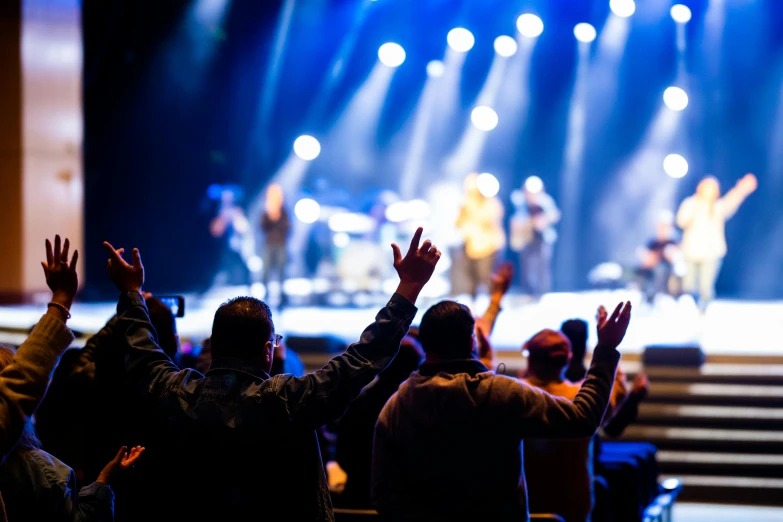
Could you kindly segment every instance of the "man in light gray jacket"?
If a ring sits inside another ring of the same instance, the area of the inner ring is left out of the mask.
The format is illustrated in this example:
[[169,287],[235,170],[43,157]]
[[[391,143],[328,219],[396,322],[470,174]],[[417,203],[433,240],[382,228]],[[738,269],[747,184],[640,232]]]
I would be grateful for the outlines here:
[[524,438],[590,438],[600,425],[608,404],[620,354],[616,349],[625,335],[630,319],[631,303],[619,304],[613,314],[598,330],[598,343],[584,383],[573,401],[555,397],[513,378],[495,374],[478,360],[473,316],[468,308],[452,301],[444,301],[433,306],[423,316],[420,326],[420,340],[426,354],[425,361],[398,390],[385,406],[376,425],[373,456],[372,487],[373,506],[389,520],[459,520],[526,521],[529,517],[522,453]]

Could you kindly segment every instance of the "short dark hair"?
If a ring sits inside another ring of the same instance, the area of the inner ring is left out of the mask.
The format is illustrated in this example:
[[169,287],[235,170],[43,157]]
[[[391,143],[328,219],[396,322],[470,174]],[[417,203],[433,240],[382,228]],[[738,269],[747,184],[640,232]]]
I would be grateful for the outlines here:
[[211,351],[213,359],[228,356],[242,357],[257,354],[260,347],[270,340],[274,330],[271,310],[263,301],[250,297],[237,297],[226,302],[219,307],[214,318],[211,339]]
[[146,303],[151,323],[157,333],[159,345],[166,355],[173,359],[177,356],[178,349],[176,319],[171,309],[159,299],[155,297],[146,298]]
[[402,339],[398,353],[389,365],[379,374],[379,378],[390,382],[394,382],[398,385],[405,381],[411,373],[417,369],[423,360],[424,352],[419,342],[413,337],[408,335]]
[[453,301],[442,301],[429,308],[422,318],[419,328],[419,340],[426,354],[430,354],[451,357],[468,357],[472,351],[473,345],[471,338],[474,332],[475,320],[468,307]]
[[549,329],[545,329],[538,332],[525,343],[524,348],[528,353],[528,359],[530,364],[544,369],[561,371],[568,365],[571,352],[570,340],[561,332]]
[[570,340],[574,360],[583,360],[587,349],[588,330],[588,326],[587,322],[581,319],[571,319],[562,323],[560,331]]

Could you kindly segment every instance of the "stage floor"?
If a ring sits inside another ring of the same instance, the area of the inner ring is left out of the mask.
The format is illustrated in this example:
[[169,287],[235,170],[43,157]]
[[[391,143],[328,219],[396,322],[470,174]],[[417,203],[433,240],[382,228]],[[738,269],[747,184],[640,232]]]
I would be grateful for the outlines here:
[[[576,293],[552,293],[535,302],[520,296],[507,296],[491,339],[496,350],[518,351],[525,340],[542,328],[558,328],[562,321],[569,318],[583,318],[591,322],[591,333],[594,337],[594,317],[597,306],[602,303],[609,309],[621,300],[630,299],[635,305],[630,329],[620,351],[637,354],[650,344],[700,344],[707,355],[783,356],[783,301],[756,302],[752,301],[718,300],[711,304],[705,315],[701,315],[692,301],[687,298],[677,301],[662,297],[653,306],[642,303],[638,293],[626,291],[592,291]],[[365,326],[371,322],[378,307],[335,308],[300,306],[287,308],[274,315],[277,331],[285,336],[314,336],[330,334],[351,342],[357,339]],[[178,320],[179,333],[183,340],[197,344],[209,334],[215,309],[227,298],[244,293],[239,288],[225,288],[200,297],[187,296],[186,316]],[[36,322],[43,310],[44,305],[0,306],[0,342],[19,343],[25,338],[24,331]],[[70,327],[87,335],[96,332],[114,312],[114,303],[78,303],[73,307]],[[487,305],[487,297],[479,297],[475,303],[460,299],[479,315]],[[434,300],[420,303],[420,311],[414,323],[418,322],[423,312]],[[84,343],[81,338],[76,345]]]

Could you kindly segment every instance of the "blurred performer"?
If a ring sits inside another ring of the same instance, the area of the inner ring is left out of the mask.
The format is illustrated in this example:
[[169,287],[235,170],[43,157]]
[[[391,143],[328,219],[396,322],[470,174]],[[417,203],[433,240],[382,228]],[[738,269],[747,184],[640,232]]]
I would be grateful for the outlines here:
[[655,237],[651,239],[641,251],[641,262],[637,272],[641,280],[641,287],[648,303],[652,303],[656,294],[667,293],[674,296],[677,292],[673,285],[674,276],[679,271],[674,268],[682,263],[681,252],[676,238],[673,224],[674,218],[671,212],[667,211],[661,215],[656,225],[656,232]]
[[558,236],[553,226],[560,220],[561,215],[552,197],[545,192],[542,180],[536,176],[531,176],[526,181],[522,190],[523,197],[516,204],[516,211],[511,221],[511,249],[520,253],[522,281],[524,291],[537,298],[551,290],[552,284],[551,270],[553,246]]
[[734,215],[742,203],[757,187],[757,178],[752,174],[745,174],[725,196],[720,197],[720,186],[718,180],[710,175],[699,183],[695,194],[682,202],[677,213],[677,224],[683,231],[682,250],[688,268],[683,281],[683,291],[698,295],[700,308],[704,311],[714,295],[714,287],[723,259],[727,252],[725,233],[725,222]]
[[250,285],[250,274],[242,254],[244,243],[249,231],[249,223],[242,208],[237,204],[235,192],[225,189],[221,193],[218,215],[210,222],[210,231],[213,237],[223,239],[223,258],[222,267],[226,274],[226,284]]
[[[478,174],[471,174],[466,177],[464,185],[465,193],[465,199],[459,213],[456,224],[464,239],[464,257],[463,262],[466,290],[475,298],[481,285],[489,286],[497,252],[505,247],[505,234],[503,228],[504,209],[497,197],[485,197],[479,190],[477,183]],[[462,293],[453,289],[452,294]]]
[[264,212],[261,219],[261,228],[264,234],[264,245],[262,254],[263,262],[263,284],[268,287],[270,275],[282,284],[285,278],[285,268],[288,260],[287,247],[287,242],[290,225],[289,217],[284,205],[284,196],[282,188],[279,184],[273,183],[267,188]]

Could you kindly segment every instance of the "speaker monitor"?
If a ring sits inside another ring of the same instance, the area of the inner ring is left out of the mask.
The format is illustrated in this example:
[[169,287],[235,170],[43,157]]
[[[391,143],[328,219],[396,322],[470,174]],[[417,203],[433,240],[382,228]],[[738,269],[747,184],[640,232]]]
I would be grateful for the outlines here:
[[654,345],[645,347],[642,358],[642,361],[645,366],[663,366],[686,367],[700,367],[705,361],[705,355],[699,345]]

